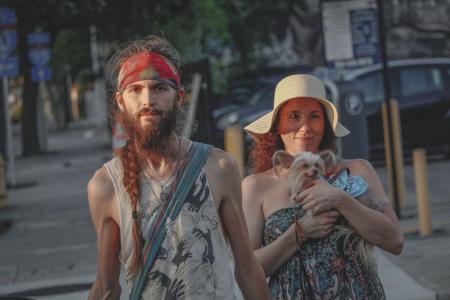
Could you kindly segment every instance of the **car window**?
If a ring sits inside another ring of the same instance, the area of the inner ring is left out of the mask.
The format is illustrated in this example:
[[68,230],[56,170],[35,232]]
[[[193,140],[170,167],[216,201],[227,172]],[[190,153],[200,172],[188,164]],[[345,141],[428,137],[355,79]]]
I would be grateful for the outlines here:
[[375,72],[370,74],[366,75],[360,77],[358,81],[358,87],[362,90],[364,94],[364,98],[366,103],[379,102],[383,99],[383,86],[381,72]]
[[409,96],[426,93],[427,92],[438,91],[444,89],[444,82],[442,76],[441,70],[437,67],[413,67],[400,70],[400,82],[401,86],[400,90],[401,96]]

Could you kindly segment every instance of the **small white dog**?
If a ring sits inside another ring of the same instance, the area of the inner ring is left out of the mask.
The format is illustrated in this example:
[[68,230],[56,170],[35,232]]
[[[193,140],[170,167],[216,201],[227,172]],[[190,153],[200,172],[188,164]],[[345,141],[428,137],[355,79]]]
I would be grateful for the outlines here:
[[[323,151],[318,154],[306,151],[297,154],[293,156],[284,150],[279,150],[273,154],[273,162],[274,170],[278,176],[287,170],[289,188],[292,201],[301,192],[311,186],[314,179],[320,178],[324,178],[327,173],[334,173],[337,164],[337,160],[335,155],[332,151],[328,150]],[[373,255],[373,246],[359,235],[350,225],[347,221],[339,223],[333,227],[337,230],[337,238],[345,237],[343,245],[347,245],[348,239],[352,236],[351,244],[357,243],[357,254],[360,258],[362,262],[369,270],[373,270],[375,266]],[[344,254],[349,254],[348,249],[344,249]],[[354,245],[350,245],[350,248]]]

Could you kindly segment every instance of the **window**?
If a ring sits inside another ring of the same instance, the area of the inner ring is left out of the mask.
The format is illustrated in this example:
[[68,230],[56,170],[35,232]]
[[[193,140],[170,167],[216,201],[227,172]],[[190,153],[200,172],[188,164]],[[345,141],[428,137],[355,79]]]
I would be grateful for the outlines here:
[[383,97],[383,86],[381,72],[375,72],[370,74],[362,76],[359,80],[358,87],[362,89],[366,103],[378,102],[382,101]]
[[401,96],[411,96],[444,89],[444,82],[442,78],[442,73],[438,67],[430,67],[419,66],[407,68],[400,70],[400,82],[401,86],[400,90]]

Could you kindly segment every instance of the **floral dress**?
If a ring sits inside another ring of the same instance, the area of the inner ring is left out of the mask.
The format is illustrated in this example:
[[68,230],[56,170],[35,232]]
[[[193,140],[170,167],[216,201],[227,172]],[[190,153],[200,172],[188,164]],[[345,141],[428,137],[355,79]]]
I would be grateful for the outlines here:
[[[337,230],[333,230],[330,234],[323,238],[317,239],[309,239],[302,243],[298,251],[270,277],[269,286],[273,299],[359,299],[385,299],[384,291],[376,269],[367,269],[356,255],[354,244],[350,241],[361,237],[355,233],[346,242],[342,237],[338,237]],[[306,212],[299,207],[290,207],[278,210],[265,219],[264,234],[264,245],[268,245],[274,241],[294,223],[295,219],[303,217]],[[360,176],[350,176],[348,169],[343,169],[328,180],[331,184],[350,193],[354,197],[358,197],[367,191],[367,184]],[[342,216],[338,222],[342,224],[348,224]]]

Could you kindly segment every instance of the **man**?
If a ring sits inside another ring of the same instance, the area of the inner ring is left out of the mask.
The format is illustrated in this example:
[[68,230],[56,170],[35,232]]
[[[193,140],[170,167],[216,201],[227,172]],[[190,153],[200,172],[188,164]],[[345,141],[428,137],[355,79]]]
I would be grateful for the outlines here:
[[[124,265],[129,291],[135,291],[140,282],[144,281],[142,293],[131,298],[156,299],[235,299],[240,297],[235,285],[236,280],[245,299],[265,299],[269,297],[264,273],[250,250],[248,234],[241,206],[240,177],[234,160],[225,152],[215,148],[211,148],[205,162],[177,215],[172,201],[179,188],[179,174],[184,172],[191,161],[189,154],[194,143],[177,135],[175,131],[184,94],[179,75],[179,60],[176,50],[164,39],[152,35],[144,40],[135,41],[112,57],[114,82],[117,86],[112,110],[114,120],[125,128],[128,134],[127,145],[116,152],[116,157],[97,170],[87,186],[89,206],[93,223],[97,234],[99,262],[97,278],[90,292],[89,299],[116,299],[121,294],[118,282],[121,261]],[[148,254],[143,247],[147,239],[152,239],[156,227],[165,235],[149,268],[144,268]],[[228,247],[230,244],[235,264],[235,271],[233,276]],[[159,217],[162,210],[176,217]]]

